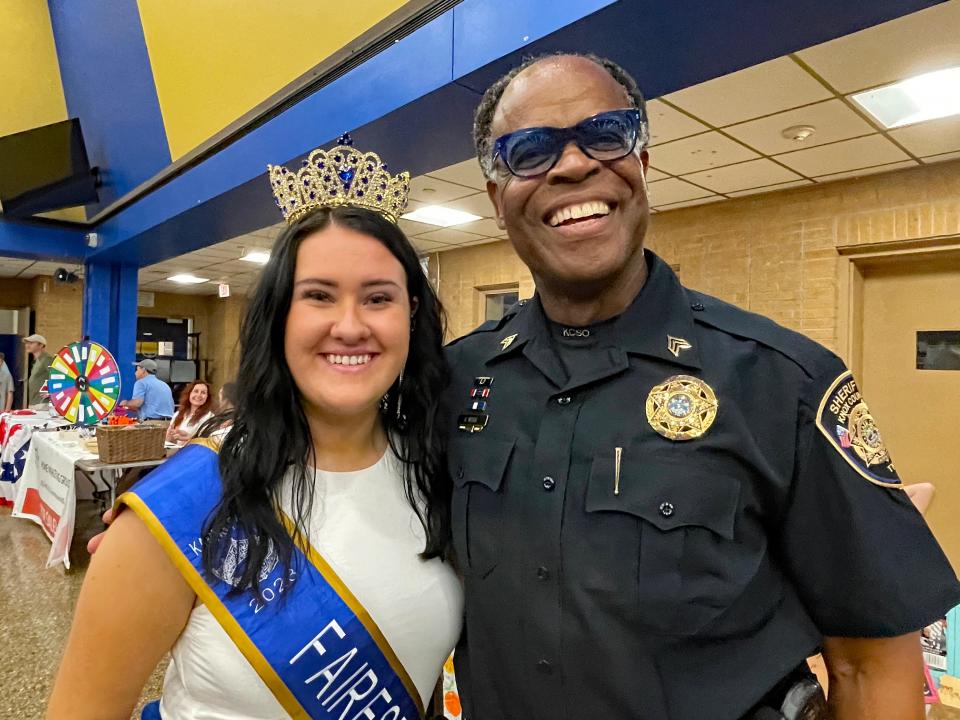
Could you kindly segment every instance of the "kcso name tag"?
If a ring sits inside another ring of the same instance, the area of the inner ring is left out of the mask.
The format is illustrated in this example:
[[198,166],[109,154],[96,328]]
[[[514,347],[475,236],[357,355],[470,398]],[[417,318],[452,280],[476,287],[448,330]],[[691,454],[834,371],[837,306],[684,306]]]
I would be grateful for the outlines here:
[[817,419],[819,429],[846,461],[862,476],[871,482],[885,486],[900,485],[900,481],[875,422],[850,371],[846,371],[835,380],[827,390],[820,404]]

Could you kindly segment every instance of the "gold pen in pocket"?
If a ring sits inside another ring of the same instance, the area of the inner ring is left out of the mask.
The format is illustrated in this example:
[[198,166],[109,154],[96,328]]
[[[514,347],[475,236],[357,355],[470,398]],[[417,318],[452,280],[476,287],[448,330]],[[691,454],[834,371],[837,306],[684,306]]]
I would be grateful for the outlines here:
[[615,473],[614,494],[619,495],[622,448],[617,446],[615,449]]

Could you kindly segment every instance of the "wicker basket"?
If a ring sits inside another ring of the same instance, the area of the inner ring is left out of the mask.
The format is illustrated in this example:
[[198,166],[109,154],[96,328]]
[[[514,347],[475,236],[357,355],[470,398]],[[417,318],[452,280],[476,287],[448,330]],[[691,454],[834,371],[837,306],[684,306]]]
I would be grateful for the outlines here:
[[165,456],[164,443],[167,425],[163,424],[144,423],[139,425],[119,426],[97,426],[97,440],[100,461],[104,463],[124,463],[160,459]]

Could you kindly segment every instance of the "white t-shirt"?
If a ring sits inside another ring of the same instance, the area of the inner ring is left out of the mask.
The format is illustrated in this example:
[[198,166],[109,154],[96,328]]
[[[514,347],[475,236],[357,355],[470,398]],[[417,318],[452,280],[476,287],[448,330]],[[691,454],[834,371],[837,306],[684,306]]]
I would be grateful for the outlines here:
[[[427,704],[444,664],[459,638],[463,614],[462,585],[450,567],[437,559],[422,561],[418,555],[424,547],[424,530],[404,494],[400,463],[389,450],[373,467],[353,472],[317,472],[309,540],[372,616]],[[204,605],[196,606],[172,651],[172,659],[165,678],[160,709],[164,720],[282,720],[289,716]]]
[[[176,420],[176,416],[172,417],[169,428],[185,433],[189,433],[191,437],[196,434],[197,430],[208,420],[215,416],[213,412],[208,412],[194,422],[191,421],[192,413],[183,419],[180,425],[175,425]],[[178,441],[178,444],[185,444],[185,442]]]

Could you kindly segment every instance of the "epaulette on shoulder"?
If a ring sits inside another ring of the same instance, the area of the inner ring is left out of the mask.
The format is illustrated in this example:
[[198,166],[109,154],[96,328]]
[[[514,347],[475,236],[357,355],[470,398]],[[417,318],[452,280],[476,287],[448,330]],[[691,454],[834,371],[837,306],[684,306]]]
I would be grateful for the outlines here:
[[508,309],[500,320],[485,322],[473,330],[449,342],[446,347],[455,345],[467,339],[482,333],[501,331],[517,314],[527,301],[525,300],[520,300]]
[[783,326],[764,316],[743,309],[708,295],[687,289],[695,321],[731,335],[752,340],[776,351],[791,360],[812,376],[818,375],[824,364],[835,360],[836,356],[828,349],[804,335]]

